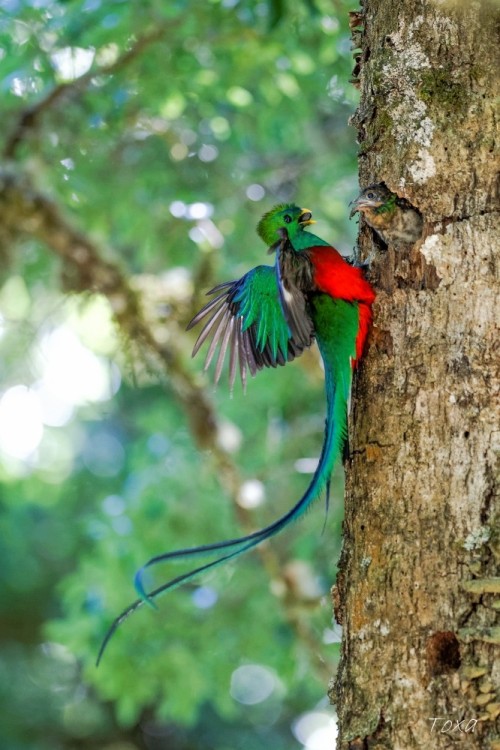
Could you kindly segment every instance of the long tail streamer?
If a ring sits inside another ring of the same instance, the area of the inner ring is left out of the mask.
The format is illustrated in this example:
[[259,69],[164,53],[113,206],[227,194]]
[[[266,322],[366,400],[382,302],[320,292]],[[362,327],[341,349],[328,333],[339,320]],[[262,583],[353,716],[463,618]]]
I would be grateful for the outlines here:
[[[324,439],[320,459],[310,484],[302,497],[288,512],[269,525],[248,535],[220,542],[182,549],[152,557],[135,575],[135,587],[140,597],[129,606],[115,619],[105,635],[97,657],[98,666],[110,640],[120,625],[132,614],[144,604],[154,605],[156,598],[165,592],[191,580],[195,576],[211,569],[249,550],[278,533],[290,523],[298,519],[321,494],[324,489],[328,491],[330,476],[336,459],[344,445],[347,428],[347,408],[351,379],[351,351],[347,357],[345,351],[339,352],[333,349],[330,336],[322,336],[318,329],[317,340],[325,366],[325,387],[327,399],[327,410]],[[188,558],[222,553],[215,559],[170,580],[164,584],[147,592],[143,580],[145,571],[158,564]],[[336,322],[338,318],[338,307],[348,306],[352,311],[352,306],[345,302],[332,300],[322,296],[330,318],[333,314]],[[352,352],[354,352],[355,333],[352,339]]]

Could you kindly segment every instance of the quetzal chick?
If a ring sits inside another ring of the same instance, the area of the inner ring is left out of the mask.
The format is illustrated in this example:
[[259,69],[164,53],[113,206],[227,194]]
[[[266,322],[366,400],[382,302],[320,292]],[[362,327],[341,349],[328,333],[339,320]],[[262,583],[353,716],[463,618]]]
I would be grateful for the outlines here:
[[399,197],[388,189],[385,185],[382,183],[369,186],[363,190],[359,196],[351,202],[352,209],[350,213],[350,219],[357,211],[362,214],[366,222],[382,239],[388,245],[392,244],[397,245],[403,243],[407,244],[416,242],[422,236],[423,222],[421,214],[405,199]]
[[[194,355],[206,340],[211,339],[205,365],[209,365],[219,346],[214,379],[219,380],[226,353],[229,349],[229,380],[232,388],[238,369],[244,386],[249,370],[252,376],[263,367],[282,365],[297,356],[316,339],[324,364],[327,405],[324,439],[318,466],[305,493],[289,511],[268,526],[242,537],[165,553],[154,557],[136,574],[135,584],[140,597],[114,621],[101,646],[98,662],[117,627],[140,606],[197,575],[241,554],[273,536],[302,515],[325,489],[328,501],[330,477],[335,461],[342,451],[347,435],[348,404],[353,370],[362,354],[372,317],[371,307],[376,295],[360,269],[349,264],[330,244],[306,231],[313,222],[311,212],[291,204],[280,204],[267,213],[257,225],[258,234],[276,255],[275,266],[257,266],[238,280],[221,284],[210,293],[219,293],[193,319],[188,328],[206,319],[206,323],[194,347]],[[143,577],[145,569],[175,559],[186,559],[200,556],[216,556],[213,560],[170,580],[149,592],[144,589]]]

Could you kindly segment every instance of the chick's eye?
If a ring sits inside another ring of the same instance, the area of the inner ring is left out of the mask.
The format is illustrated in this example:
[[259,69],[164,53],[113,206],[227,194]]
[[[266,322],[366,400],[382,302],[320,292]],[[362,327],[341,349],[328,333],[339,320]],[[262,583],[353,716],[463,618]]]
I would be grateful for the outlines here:
[[285,223],[287,223],[287,224],[291,223],[292,219],[290,215],[285,215],[284,218]]
[[375,196],[376,195],[372,192],[368,192],[367,194],[367,198],[369,199],[373,199]]

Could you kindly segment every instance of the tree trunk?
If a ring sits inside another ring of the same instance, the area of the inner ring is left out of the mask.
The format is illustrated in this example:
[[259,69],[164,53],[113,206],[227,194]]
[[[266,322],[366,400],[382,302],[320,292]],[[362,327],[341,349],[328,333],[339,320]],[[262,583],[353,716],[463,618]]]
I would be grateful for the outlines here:
[[345,541],[335,595],[336,613],[344,628],[341,664],[332,696],[337,705],[340,725],[339,749],[500,748],[499,627],[498,622],[500,579],[494,577],[500,554],[495,460],[498,449],[498,305],[494,306],[498,285],[499,219],[493,151],[495,143],[494,94],[499,45],[495,37],[495,5],[487,3],[462,3],[366,0],[362,18],[363,25],[360,70],[361,103],[354,119],[360,135],[360,185],[382,182],[422,211],[425,223],[423,238],[413,246],[385,248],[365,225],[360,238],[364,254],[378,246],[371,274],[378,292],[371,345],[355,386],[346,494]]

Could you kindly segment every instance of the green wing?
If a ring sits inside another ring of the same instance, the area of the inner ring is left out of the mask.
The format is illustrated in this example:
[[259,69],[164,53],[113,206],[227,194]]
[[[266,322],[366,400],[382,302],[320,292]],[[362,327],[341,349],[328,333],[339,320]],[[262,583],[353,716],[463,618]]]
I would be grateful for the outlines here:
[[193,352],[193,357],[207,339],[211,339],[205,362],[205,370],[209,366],[220,344],[215,369],[215,382],[219,381],[226,353],[229,349],[229,382],[232,389],[238,368],[242,382],[245,387],[248,370],[253,377],[259,369],[285,364],[301,354],[304,349],[311,345],[313,339],[312,326],[303,336],[293,335],[283,314],[275,267],[261,265],[253,269],[238,280],[218,285],[207,294],[219,294],[200,310],[188,325],[188,330],[204,319],[208,319],[197,340]]

